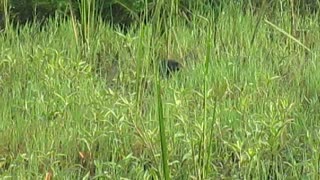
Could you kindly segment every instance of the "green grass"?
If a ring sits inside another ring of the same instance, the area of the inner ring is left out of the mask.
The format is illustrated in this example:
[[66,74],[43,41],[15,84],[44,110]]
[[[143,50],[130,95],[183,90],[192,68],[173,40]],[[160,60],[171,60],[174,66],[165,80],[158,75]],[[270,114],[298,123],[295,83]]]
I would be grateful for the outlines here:
[[[0,120],[0,177],[18,179],[40,179],[45,177],[47,173],[52,173],[55,179],[77,179],[81,178],[130,179],[162,179],[168,176],[173,179],[219,179],[223,178],[244,179],[319,179],[319,144],[320,114],[319,105],[320,81],[319,62],[320,38],[318,16],[297,17],[296,28],[308,32],[295,35],[293,39],[288,36],[291,32],[290,12],[275,13],[272,17],[267,16],[262,19],[254,33],[259,17],[243,13],[237,5],[229,5],[219,17],[218,21],[213,22],[211,13],[197,13],[190,25],[178,18],[173,19],[168,39],[157,36],[160,30],[151,25],[141,25],[125,34],[100,22],[96,24],[95,31],[88,33],[91,37],[89,47],[84,55],[79,49],[79,43],[75,36],[74,27],[71,21],[51,22],[46,30],[40,31],[35,24],[19,28],[19,32],[8,27],[7,32],[0,35]],[[160,56],[179,59],[186,67],[167,81],[159,76],[156,63]],[[296,40],[309,48],[311,52],[299,44]],[[266,20],[275,24],[278,29],[270,25]],[[167,162],[168,168],[163,172]]]

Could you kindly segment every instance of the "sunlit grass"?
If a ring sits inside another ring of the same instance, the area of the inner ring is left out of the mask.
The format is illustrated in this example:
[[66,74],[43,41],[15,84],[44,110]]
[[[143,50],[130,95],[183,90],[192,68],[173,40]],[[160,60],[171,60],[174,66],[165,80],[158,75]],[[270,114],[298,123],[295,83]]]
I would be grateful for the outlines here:
[[[126,33],[99,22],[95,28],[95,36],[90,37],[90,49],[84,57],[79,50],[73,21],[51,22],[46,29],[41,31],[35,25],[20,27],[18,32],[11,29],[0,35],[1,52],[0,57],[0,170],[1,178],[9,177],[21,179],[43,178],[48,174],[52,174],[57,179],[76,179],[84,177],[118,179],[123,178],[136,179],[163,178],[169,176],[173,179],[215,179],[220,178],[253,179],[319,179],[319,107],[320,79],[318,55],[320,38],[318,17],[301,18],[297,20],[297,28],[307,30],[294,38],[309,48],[310,52],[282,32],[291,33],[290,13],[266,20],[276,25],[278,29],[262,20],[255,35],[254,31],[258,17],[243,13],[237,5],[231,5],[219,15],[219,20],[215,22],[211,13],[196,12],[191,25],[175,17],[168,35],[156,37],[162,30],[148,24]],[[169,79],[163,79],[158,73],[157,61],[162,58],[175,58],[184,65],[184,69]],[[164,163],[168,161],[168,169],[163,172]],[[161,138],[165,138],[165,145],[161,148]],[[159,123],[164,126],[160,134]],[[251,36],[256,36],[253,44]]]

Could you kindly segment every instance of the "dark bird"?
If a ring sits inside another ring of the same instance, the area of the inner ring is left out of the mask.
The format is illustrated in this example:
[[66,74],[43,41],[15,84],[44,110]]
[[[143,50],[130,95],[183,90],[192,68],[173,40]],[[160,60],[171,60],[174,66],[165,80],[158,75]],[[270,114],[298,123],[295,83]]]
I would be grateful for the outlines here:
[[172,74],[181,70],[182,66],[178,61],[171,59],[165,59],[167,60],[162,60],[160,66],[160,71],[161,75],[167,77],[171,77]]

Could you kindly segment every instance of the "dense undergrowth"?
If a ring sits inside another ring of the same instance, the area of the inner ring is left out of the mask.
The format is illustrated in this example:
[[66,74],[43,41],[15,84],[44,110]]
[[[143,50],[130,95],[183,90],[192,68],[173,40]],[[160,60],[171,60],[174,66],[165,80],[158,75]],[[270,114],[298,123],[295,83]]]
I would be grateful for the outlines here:
[[[319,179],[320,124],[319,95],[320,91],[319,52],[320,48],[319,15],[295,16],[294,24],[290,10],[266,16],[243,11],[238,4],[229,4],[216,19],[213,12],[202,13],[195,11],[190,23],[178,17],[172,17],[164,34],[152,24],[138,24],[126,33],[97,21],[89,41],[85,41],[85,48],[79,48],[75,21],[54,19],[41,31],[34,23],[15,29],[9,27],[0,34],[1,51],[0,56],[0,178],[29,179],[48,178],[52,176],[56,179],[103,178],[110,179],[163,179],[168,172],[172,179]],[[169,79],[162,78],[158,72],[157,62],[163,58],[175,58],[184,65],[183,70]],[[169,169],[164,169],[167,160]],[[163,125],[162,132],[158,129]]]

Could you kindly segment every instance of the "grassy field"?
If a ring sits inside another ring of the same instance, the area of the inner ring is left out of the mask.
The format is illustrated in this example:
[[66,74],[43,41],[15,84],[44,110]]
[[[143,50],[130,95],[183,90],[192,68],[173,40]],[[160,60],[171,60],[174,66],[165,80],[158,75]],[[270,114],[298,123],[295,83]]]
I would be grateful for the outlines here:
[[[160,36],[160,31],[155,25],[138,25],[125,33],[98,21],[83,52],[79,48],[79,41],[73,21],[52,20],[44,30],[39,30],[38,25],[27,25],[15,30],[10,27],[0,35],[0,179],[41,179],[52,176],[56,179],[164,179],[167,175],[172,179],[319,179],[320,173],[320,70],[319,52],[320,46],[319,15],[297,16],[292,20],[292,13],[285,11],[266,15],[245,13],[236,5],[229,5],[214,22],[213,12],[203,13],[196,12],[191,22],[184,21],[180,18],[171,18],[171,27],[164,30],[167,36]],[[157,63],[162,58],[175,58],[184,65],[184,69],[169,79],[163,78],[158,74]]]

